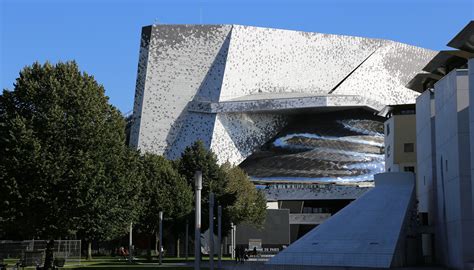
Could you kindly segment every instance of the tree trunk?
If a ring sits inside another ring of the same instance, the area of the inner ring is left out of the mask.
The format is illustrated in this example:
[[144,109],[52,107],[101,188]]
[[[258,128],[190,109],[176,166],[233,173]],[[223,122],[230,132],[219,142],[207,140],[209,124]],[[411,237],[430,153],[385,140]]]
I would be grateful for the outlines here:
[[88,241],[87,257],[87,260],[92,260],[92,242],[90,241]]
[[155,254],[158,255],[159,255],[159,233],[157,232],[155,232]]
[[177,242],[176,246],[177,244],[177,250],[176,253],[177,251],[176,256],[178,258],[180,258],[180,240],[178,236]]
[[152,261],[152,234],[149,238],[148,236],[148,247],[147,254],[148,260]]

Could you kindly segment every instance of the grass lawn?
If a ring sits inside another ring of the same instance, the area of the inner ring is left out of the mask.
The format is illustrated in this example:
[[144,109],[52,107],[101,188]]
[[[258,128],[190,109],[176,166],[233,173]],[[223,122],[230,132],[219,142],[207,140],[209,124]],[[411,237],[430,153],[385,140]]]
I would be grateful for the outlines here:
[[[138,258],[131,264],[127,261],[119,257],[96,257],[89,261],[84,258],[81,261],[80,265],[65,265],[64,269],[91,270],[103,270],[107,269],[128,270],[136,270],[140,268],[169,270],[180,269],[184,270],[189,269],[193,269],[193,263],[194,257],[189,257],[187,262],[184,258],[163,258],[163,264],[159,265],[157,258],[151,261],[144,258]],[[10,270],[14,266],[18,259],[5,259],[5,263],[7,263]],[[24,270],[34,270],[36,267],[25,267]],[[230,257],[224,257],[223,260],[231,260]],[[202,261],[208,261],[208,257],[204,257]],[[215,262],[217,265],[217,257],[215,257]],[[200,268],[204,270],[208,268]]]

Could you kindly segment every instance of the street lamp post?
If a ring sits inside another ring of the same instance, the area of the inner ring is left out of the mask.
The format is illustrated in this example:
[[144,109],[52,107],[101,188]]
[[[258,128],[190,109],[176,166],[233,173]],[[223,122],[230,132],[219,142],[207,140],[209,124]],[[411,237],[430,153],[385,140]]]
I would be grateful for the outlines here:
[[186,221],[186,226],[185,231],[186,229],[185,242],[185,258],[187,262],[188,259],[188,246],[189,238],[188,240],[189,230],[189,221],[187,216]]
[[132,236],[133,224],[134,223],[130,222],[129,235],[129,263],[133,262],[132,261],[132,253],[133,251],[132,248],[133,250],[132,239],[133,241]]
[[200,171],[196,171],[195,174],[195,262],[194,266],[195,270],[199,270],[200,268],[200,238],[201,216],[201,200],[202,178],[202,172]]
[[159,263],[161,266],[162,262],[163,244],[162,245],[163,237],[163,211],[160,211],[159,214]]
[[221,227],[222,227],[221,221],[222,217],[222,208],[219,204],[218,209],[218,269],[221,269],[222,267],[221,256],[222,258],[222,249],[221,245],[222,237],[222,231]]
[[236,255],[235,252],[235,241],[234,226],[232,222],[231,223],[231,258],[234,259]]
[[214,220],[213,222],[214,216],[214,193],[211,192],[209,195],[209,249],[209,266],[210,270],[214,270],[214,230],[213,225],[214,227]]

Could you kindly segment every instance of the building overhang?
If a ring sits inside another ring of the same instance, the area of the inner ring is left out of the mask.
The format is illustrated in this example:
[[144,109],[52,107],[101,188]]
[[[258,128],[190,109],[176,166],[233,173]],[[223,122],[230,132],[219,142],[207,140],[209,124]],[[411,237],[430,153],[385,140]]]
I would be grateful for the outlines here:
[[438,75],[443,76],[450,72],[451,70],[464,67],[467,63],[467,59],[474,57],[474,53],[466,52],[468,51],[450,50],[444,50],[446,51],[441,51],[433,57],[433,59],[423,68],[423,72],[424,71]]
[[288,113],[289,111],[310,110],[318,111],[339,110],[361,108],[371,111],[377,112],[381,110],[384,105],[368,98],[356,95],[311,95],[299,93],[281,93],[277,94],[266,94],[245,96],[227,101],[216,102],[198,101],[191,101],[187,110],[194,112],[207,113],[233,113],[252,112],[256,113],[269,112],[279,113],[277,112]]
[[437,81],[443,77],[441,76],[436,74],[430,73],[418,73],[411,81],[405,86],[410,89],[421,93],[430,88],[432,88]]
[[416,112],[416,104],[412,103],[414,104],[409,104],[389,105],[385,106],[379,113],[378,115],[381,116],[389,118],[393,115],[414,115]]
[[447,45],[450,47],[465,51],[472,53],[474,53],[474,21],[470,21]]

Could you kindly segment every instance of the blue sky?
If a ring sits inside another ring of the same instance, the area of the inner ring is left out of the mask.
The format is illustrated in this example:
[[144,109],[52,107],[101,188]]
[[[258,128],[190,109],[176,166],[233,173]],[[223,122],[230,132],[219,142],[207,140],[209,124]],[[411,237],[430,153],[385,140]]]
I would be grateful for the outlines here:
[[219,0],[197,1],[122,0],[0,0],[0,84],[2,88],[12,89],[15,79],[22,68],[35,62],[76,60],[82,69],[92,75],[104,86],[112,104],[118,107],[124,113],[132,110],[136,76],[141,26],[155,23],[172,24],[240,24],[307,31],[389,39],[436,50],[446,49],[445,44],[470,20],[474,19],[474,0],[295,0]]

